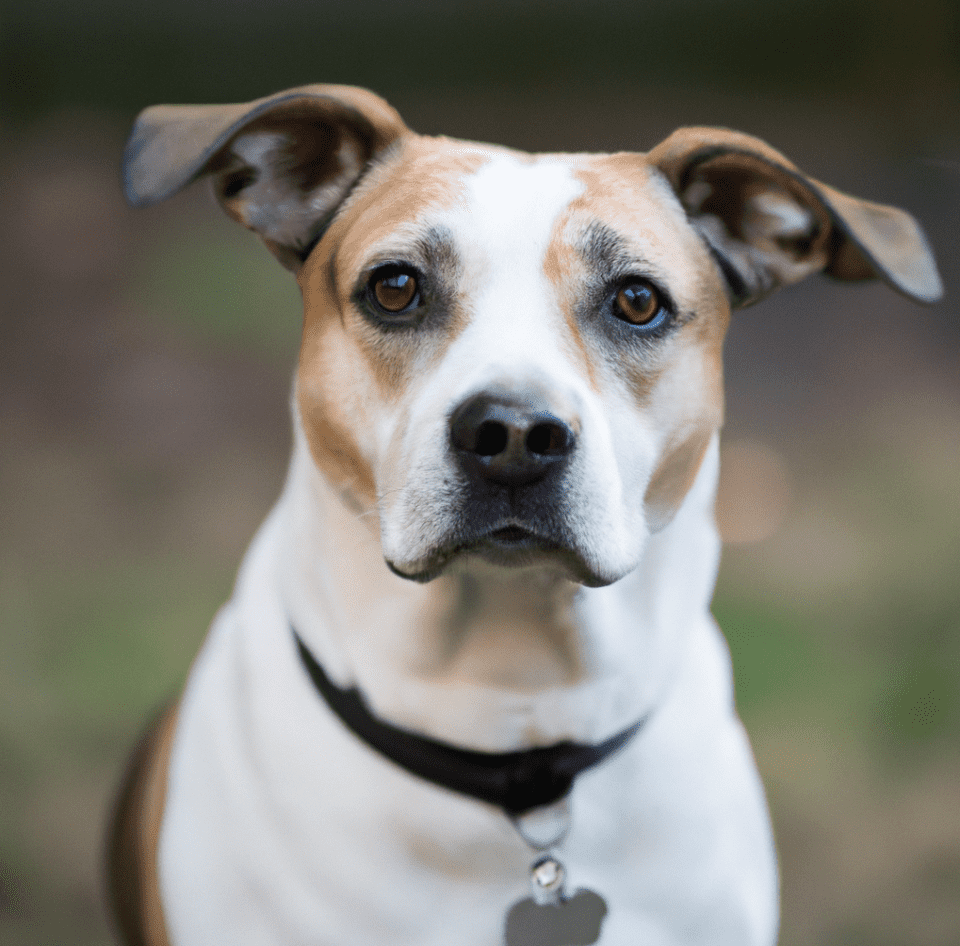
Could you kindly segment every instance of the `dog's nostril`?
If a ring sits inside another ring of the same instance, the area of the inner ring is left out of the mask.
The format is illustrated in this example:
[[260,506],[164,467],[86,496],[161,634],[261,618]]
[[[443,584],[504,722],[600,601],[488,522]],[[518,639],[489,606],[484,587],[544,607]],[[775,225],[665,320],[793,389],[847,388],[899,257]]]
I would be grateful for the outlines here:
[[551,423],[541,423],[535,425],[528,434],[526,440],[526,448],[530,453],[538,455],[558,455],[566,452],[568,445],[568,436],[566,428]]
[[481,456],[495,456],[501,453],[506,449],[508,442],[508,431],[504,425],[496,421],[484,421],[477,431],[476,443],[474,452]]

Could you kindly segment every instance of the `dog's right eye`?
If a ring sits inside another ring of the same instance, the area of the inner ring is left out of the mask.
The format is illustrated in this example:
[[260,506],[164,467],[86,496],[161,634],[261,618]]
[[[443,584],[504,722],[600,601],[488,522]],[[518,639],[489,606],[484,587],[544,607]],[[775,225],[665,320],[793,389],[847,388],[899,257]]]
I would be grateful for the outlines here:
[[369,286],[369,295],[376,307],[384,314],[392,316],[405,313],[414,309],[420,304],[420,293],[416,274],[411,268],[394,265],[379,267],[370,277]]

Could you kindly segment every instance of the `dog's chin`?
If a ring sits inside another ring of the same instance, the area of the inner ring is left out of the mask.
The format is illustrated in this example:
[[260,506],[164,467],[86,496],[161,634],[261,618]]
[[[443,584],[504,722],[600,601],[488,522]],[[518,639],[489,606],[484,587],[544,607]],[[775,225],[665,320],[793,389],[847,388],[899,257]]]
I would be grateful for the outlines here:
[[402,578],[420,583],[427,583],[454,569],[461,563],[468,564],[470,559],[477,559],[502,568],[520,568],[534,566],[549,567],[561,572],[570,580],[588,587],[602,587],[613,583],[624,576],[604,573],[595,568],[581,552],[565,543],[539,535],[519,525],[506,525],[473,538],[438,547],[414,563],[401,564],[386,558],[386,563],[392,572]]

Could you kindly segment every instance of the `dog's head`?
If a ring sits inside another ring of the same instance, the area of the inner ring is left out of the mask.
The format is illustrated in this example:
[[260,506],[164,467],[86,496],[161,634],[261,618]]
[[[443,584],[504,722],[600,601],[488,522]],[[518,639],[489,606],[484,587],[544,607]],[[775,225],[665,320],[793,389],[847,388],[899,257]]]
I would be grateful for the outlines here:
[[818,270],[848,281],[879,277],[912,298],[930,302],[941,295],[935,265],[917,224],[904,212],[851,198],[804,176],[783,156],[756,138],[721,129],[683,128],[647,154],[529,155],[491,146],[415,135],[385,102],[363,89],[310,85],[241,106],[152,107],[138,119],[125,160],[127,194],[135,205],[162,200],[196,177],[209,173],[226,213],[257,233],[285,266],[296,272],[304,300],[304,326],[296,388],[299,422],[318,468],[354,502],[377,512],[385,560],[401,576],[426,581],[466,555],[478,555],[505,565],[549,560],[582,583],[601,586],[635,568],[648,535],[668,524],[690,488],[723,415],[721,348],[731,311]]

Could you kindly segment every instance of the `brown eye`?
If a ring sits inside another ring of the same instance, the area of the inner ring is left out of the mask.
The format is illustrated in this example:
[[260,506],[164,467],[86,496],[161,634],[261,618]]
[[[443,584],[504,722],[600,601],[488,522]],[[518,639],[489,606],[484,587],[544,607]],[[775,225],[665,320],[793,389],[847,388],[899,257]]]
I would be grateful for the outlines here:
[[371,280],[373,296],[378,307],[387,313],[396,314],[403,312],[412,307],[418,300],[418,286],[416,278],[411,272],[393,267],[389,267],[376,272]]
[[663,307],[659,294],[650,284],[639,280],[628,283],[620,289],[616,296],[615,303],[617,317],[636,325],[645,325],[654,320]]

